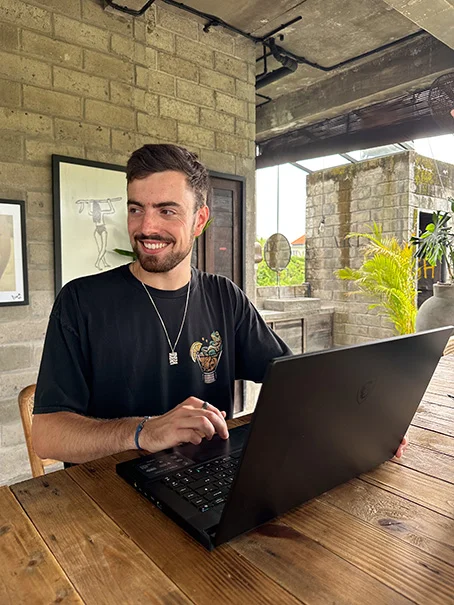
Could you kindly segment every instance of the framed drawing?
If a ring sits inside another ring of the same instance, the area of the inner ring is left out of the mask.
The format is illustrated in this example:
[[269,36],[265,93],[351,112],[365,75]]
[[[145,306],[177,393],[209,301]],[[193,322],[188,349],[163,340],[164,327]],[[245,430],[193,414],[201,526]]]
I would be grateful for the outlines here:
[[20,200],[0,199],[0,306],[29,304],[28,293],[27,261],[26,254],[25,202]]
[[91,274],[95,274],[129,262],[130,258],[117,254],[113,250],[117,248],[130,250],[130,246],[127,228],[127,200],[125,167],[63,156],[52,155],[54,226],[55,289],[57,293],[69,281],[75,278]]

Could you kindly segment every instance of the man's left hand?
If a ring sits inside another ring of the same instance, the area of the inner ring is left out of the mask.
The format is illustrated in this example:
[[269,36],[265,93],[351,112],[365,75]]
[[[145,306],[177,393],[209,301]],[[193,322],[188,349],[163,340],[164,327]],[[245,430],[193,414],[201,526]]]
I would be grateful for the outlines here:
[[395,455],[396,458],[401,458],[403,455],[405,451],[408,444],[408,439],[406,435],[405,435],[400,445],[399,446],[397,451]]

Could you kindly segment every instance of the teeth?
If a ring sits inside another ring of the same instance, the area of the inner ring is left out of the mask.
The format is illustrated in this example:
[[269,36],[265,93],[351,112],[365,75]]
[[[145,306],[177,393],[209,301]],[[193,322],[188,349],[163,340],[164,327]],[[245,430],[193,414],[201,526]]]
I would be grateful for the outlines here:
[[167,246],[167,244],[165,243],[151,244],[143,242],[144,247],[145,247],[148,249],[154,250],[157,249],[161,249]]

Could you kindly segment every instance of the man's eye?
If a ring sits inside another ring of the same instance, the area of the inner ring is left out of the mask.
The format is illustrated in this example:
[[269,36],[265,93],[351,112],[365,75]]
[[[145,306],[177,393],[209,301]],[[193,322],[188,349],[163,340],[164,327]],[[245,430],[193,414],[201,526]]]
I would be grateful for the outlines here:
[[135,214],[139,212],[139,209],[135,207],[129,207],[128,210],[129,214]]
[[161,213],[167,216],[170,216],[175,215],[175,212],[172,210],[167,209],[163,209],[162,208]]

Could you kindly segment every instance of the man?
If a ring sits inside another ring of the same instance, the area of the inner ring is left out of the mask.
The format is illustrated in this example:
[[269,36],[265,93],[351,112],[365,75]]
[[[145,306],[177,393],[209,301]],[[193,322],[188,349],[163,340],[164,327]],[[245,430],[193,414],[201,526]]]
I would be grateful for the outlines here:
[[208,172],[193,153],[173,145],[146,145],[133,153],[127,165],[128,201],[128,232],[137,260],[130,264],[98,275],[81,278],[67,284],[58,295],[51,313],[37,385],[32,433],[34,447],[38,456],[78,463],[134,448],[156,452],[184,442],[199,444],[203,438],[211,439],[215,433],[226,440],[228,433],[225,418],[233,415],[234,379],[246,379],[261,382],[270,359],[291,353],[285,343],[271,331],[241,290],[226,278],[205,274],[191,267],[190,262],[194,238],[201,234],[209,218],[207,199],[210,193]]
[[208,172],[193,153],[173,145],[147,145],[132,154],[127,166],[128,200],[128,232],[137,260],[131,264],[97,275],[77,279],[65,286],[56,299],[50,318],[36,392],[32,436],[37,455],[72,462],[83,462],[136,447],[155,452],[185,442],[197,444],[217,433],[224,439],[229,437],[225,419],[232,416],[234,379],[262,381],[269,359],[291,353],[284,342],[268,328],[241,290],[226,278],[206,274],[190,267],[191,253],[195,237],[200,235],[209,218],[208,198],[210,189]]

